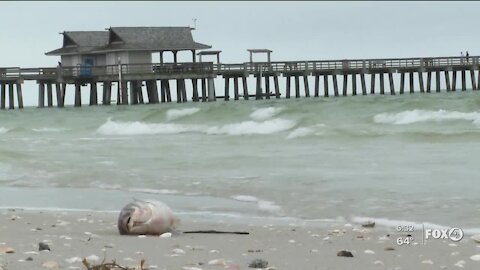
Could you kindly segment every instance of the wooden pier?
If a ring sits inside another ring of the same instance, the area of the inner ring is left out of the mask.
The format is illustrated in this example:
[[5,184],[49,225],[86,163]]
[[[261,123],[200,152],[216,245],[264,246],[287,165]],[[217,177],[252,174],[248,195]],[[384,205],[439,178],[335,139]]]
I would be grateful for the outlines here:
[[[38,107],[65,107],[65,94],[69,91],[74,91],[74,106],[82,106],[81,94],[82,86],[89,86],[90,97],[88,105],[112,105],[112,91],[117,91],[116,105],[174,102],[184,103],[190,100],[194,102],[214,101],[218,99],[225,100],[282,98],[321,97],[376,94],[383,95],[392,95],[410,93],[429,93],[442,91],[442,80],[447,92],[468,89],[477,90],[480,85],[479,62],[480,56],[467,57],[438,57],[309,61],[263,62],[249,62],[237,64],[229,64],[206,62],[138,64],[128,64],[97,66],[60,66],[52,68],[24,68],[12,67],[0,68],[0,109],[23,108],[22,84],[26,81],[35,81],[38,85]],[[216,80],[225,80],[223,91],[215,88]],[[176,85],[176,101],[172,100],[171,85]],[[254,79],[256,89],[248,89],[248,81]],[[102,91],[101,101],[97,100],[98,91]],[[281,89],[280,77],[284,78],[285,84]],[[460,88],[457,87],[457,78],[459,72]],[[112,89],[112,84],[116,84],[116,89]],[[186,92],[192,93],[190,98]],[[342,83],[339,89],[339,79]],[[311,86],[310,79],[314,82]]]

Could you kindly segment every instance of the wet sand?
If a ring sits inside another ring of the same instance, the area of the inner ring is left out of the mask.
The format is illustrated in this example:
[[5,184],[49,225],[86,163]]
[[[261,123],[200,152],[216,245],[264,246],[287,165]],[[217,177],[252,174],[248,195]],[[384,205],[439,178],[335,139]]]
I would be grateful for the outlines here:
[[[480,262],[470,258],[480,252],[480,246],[467,236],[460,242],[437,240],[429,240],[425,245],[417,232],[412,234],[413,240],[411,244],[399,246],[396,242],[398,237],[409,237],[391,230],[378,228],[364,228],[359,224],[343,224],[325,228],[313,227],[296,224],[274,225],[229,225],[229,221],[225,220],[208,223],[183,220],[178,228],[179,233],[166,238],[155,236],[122,236],[118,234],[116,226],[117,213],[57,212],[24,211],[20,209],[0,211],[0,269],[86,269],[80,260],[86,257],[92,264],[99,264],[105,257],[105,262],[115,261],[122,266],[138,266],[141,259],[145,259],[147,269],[181,269],[188,270],[211,269],[250,269],[249,264],[256,259],[267,261],[269,269],[480,269]],[[248,231],[250,235],[216,234],[182,234],[181,231],[198,230],[211,229],[225,231]],[[337,252],[344,249],[350,251],[354,257],[338,257]],[[51,251],[39,251],[39,242],[47,243]],[[5,253],[10,247],[14,253]]]

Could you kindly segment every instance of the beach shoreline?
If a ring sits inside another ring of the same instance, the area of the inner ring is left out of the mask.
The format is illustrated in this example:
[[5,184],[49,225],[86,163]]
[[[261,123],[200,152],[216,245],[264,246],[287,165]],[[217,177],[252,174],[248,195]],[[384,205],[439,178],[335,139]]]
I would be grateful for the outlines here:
[[[326,227],[309,226],[304,224],[263,224],[230,224],[227,219],[210,222],[189,220],[182,220],[177,232],[170,237],[148,236],[120,236],[116,227],[117,213],[30,211],[16,209],[0,210],[0,250],[13,249],[13,253],[0,253],[0,263],[5,270],[26,269],[86,269],[81,260],[87,257],[92,264],[115,261],[122,266],[138,266],[141,260],[145,259],[147,269],[183,269],[187,270],[210,269],[253,269],[248,266],[256,259],[264,260],[271,269],[478,269],[480,262],[470,258],[480,252],[480,246],[467,236],[462,241],[454,242],[447,240],[430,240],[424,245],[415,233],[411,237],[416,238],[409,244],[399,246],[396,242],[397,237],[407,237],[406,233],[400,233],[383,228],[365,228],[358,224],[333,225]],[[249,235],[227,234],[182,234],[181,232],[191,230],[248,231]],[[349,250],[354,257],[341,257],[336,255],[339,250]],[[47,243],[51,251],[39,251],[39,242]]]

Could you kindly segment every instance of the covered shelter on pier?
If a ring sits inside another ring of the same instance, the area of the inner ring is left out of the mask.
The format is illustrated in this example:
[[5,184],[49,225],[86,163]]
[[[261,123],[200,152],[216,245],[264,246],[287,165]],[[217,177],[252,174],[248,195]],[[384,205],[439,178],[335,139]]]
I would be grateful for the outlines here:
[[177,53],[181,51],[191,51],[192,55],[192,62],[196,62],[196,51],[211,48],[211,46],[194,41],[191,31],[194,28],[186,27],[111,27],[103,31],[66,31],[62,33],[64,37],[62,47],[46,53],[46,55],[57,55],[61,56],[61,62],[62,66],[68,66],[87,65],[92,66],[115,65],[121,62],[121,64],[147,64],[152,63],[152,53],[160,52],[160,63],[164,64],[163,57],[164,52],[173,52],[173,62],[177,64]]

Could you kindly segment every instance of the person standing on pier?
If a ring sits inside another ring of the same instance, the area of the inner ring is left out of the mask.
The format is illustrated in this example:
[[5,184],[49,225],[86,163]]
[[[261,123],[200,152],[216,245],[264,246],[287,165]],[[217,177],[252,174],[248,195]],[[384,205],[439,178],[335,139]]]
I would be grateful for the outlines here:
[[470,52],[466,51],[466,60],[468,64],[469,62],[469,53]]

